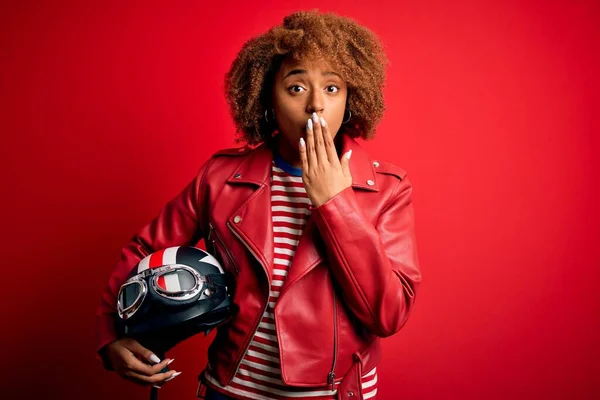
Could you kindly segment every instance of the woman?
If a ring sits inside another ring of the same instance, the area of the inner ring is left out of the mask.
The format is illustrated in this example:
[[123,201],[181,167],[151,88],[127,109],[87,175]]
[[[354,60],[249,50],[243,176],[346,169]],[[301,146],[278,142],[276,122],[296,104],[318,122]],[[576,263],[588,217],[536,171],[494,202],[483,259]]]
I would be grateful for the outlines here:
[[405,324],[415,300],[415,292],[421,279],[416,253],[410,183],[403,170],[387,162],[372,160],[353,138],[371,139],[384,110],[382,91],[386,59],[380,43],[373,33],[348,18],[315,12],[299,12],[284,18],[284,23],[245,43],[226,77],[226,95],[244,147],[219,151],[203,164],[196,178],[124,247],[122,260],[115,268],[98,310],[100,353],[107,367],[138,383],[159,385],[176,377],[178,372],[159,373],[172,359],[161,360],[134,340],[117,337],[113,329],[116,294],[134,264],[153,251],[172,246],[193,245],[204,237],[208,249],[237,280],[233,300],[241,310],[232,320],[220,327],[209,349],[209,364],[201,376],[209,399],[376,398],[380,338],[394,334]]

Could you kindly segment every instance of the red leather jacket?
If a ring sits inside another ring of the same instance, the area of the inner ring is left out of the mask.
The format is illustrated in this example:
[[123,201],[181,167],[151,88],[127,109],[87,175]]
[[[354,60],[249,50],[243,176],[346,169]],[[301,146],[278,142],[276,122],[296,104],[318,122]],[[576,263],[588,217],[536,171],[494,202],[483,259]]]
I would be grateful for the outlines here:
[[[356,141],[342,134],[341,154],[353,149],[350,165],[353,184],[319,207],[313,208],[291,264],[274,312],[280,351],[282,378],[286,384],[301,386],[320,386],[342,381],[337,390],[341,399],[348,391],[360,395],[360,375],[378,364],[380,356],[379,338],[394,334],[405,324],[415,301],[415,294],[421,278],[416,251],[411,186],[403,170],[390,163],[372,160]],[[237,279],[233,301],[240,307],[239,315],[218,330],[208,355],[215,376],[224,386],[231,381],[267,305],[274,255],[270,191],[272,151],[264,144],[254,149],[246,148],[227,149],[217,152],[202,166],[196,178],[123,248],[121,261],[113,271],[98,310],[99,349],[116,339],[113,318],[118,290],[133,266],[145,256],[159,249],[179,245],[194,245],[204,237],[208,248]]]

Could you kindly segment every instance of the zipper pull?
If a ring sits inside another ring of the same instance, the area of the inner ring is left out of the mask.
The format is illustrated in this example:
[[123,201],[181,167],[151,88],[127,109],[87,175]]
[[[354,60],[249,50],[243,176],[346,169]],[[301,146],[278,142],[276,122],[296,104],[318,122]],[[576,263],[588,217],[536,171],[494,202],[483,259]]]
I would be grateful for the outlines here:
[[207,241],[212,245],[212,249],[211,250],[213,254],[211,255],[216,256],[216,250],[215,237],[214,230],[215,232],[215,227],[209,221],[209,233],[207,237]]
[[211,238],[214,230],[214,226],[209,221],[209,232],[207,238],[209,240],[213,239]]
[[328,375],[328,382],[331,386],[331,390],[334,391],[335,389],[334,384],[335,374],[332,370]]

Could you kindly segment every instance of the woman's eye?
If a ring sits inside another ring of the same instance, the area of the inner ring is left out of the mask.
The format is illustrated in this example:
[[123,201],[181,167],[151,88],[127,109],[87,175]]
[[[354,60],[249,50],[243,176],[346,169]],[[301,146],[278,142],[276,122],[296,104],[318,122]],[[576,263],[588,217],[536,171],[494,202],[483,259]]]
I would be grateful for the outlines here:
[[294,93],[299,93],[303,90],[304,90],[301,86],[297,85],[294,85],[287,89],[290,91]]
[[[298,85],[293,85],[288,88],[288,92],[289,91],[293,93],[300,93],[305,90],[302,86]],[[332,93],[336,93],[340,90],[338,86],[334,85],[330,85],[326,87],[327,92]]]

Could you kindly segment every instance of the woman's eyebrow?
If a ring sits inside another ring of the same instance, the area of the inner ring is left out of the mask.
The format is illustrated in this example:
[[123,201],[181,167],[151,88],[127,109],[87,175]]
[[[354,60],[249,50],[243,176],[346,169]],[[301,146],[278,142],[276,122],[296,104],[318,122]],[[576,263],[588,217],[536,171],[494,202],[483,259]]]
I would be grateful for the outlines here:
[[[306,70],[302,69],[294,69],[287,73],[282,80],[284,80],[288,77],[292,75],[301,74],[306,74],[307,72]],[[321,74],[324,76],[333,75],[337,76],[341,78],[339,74],[335,72],[331,71],[325,71]]]

